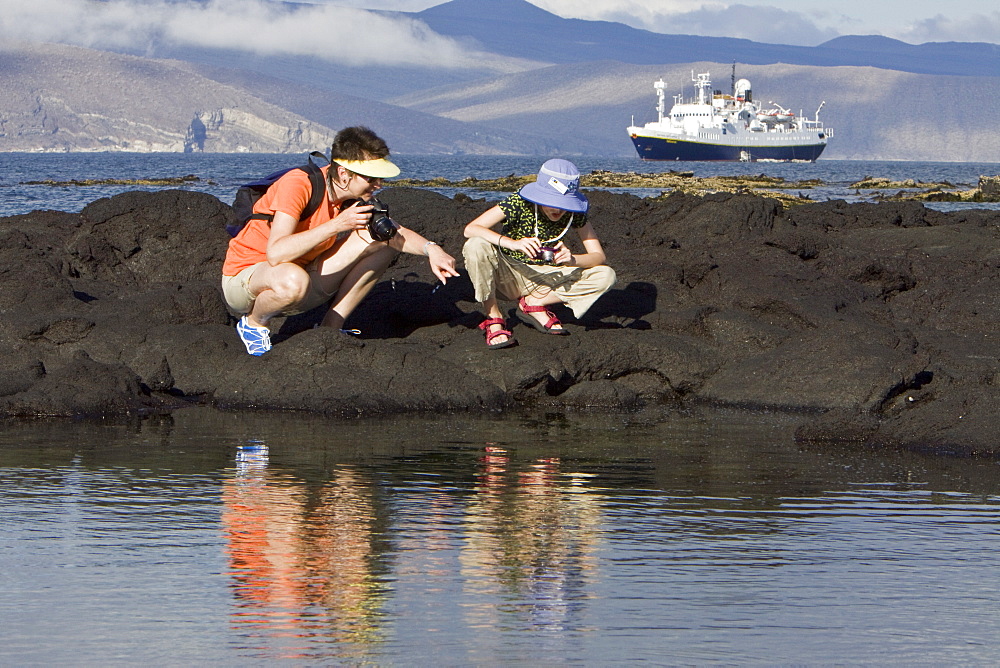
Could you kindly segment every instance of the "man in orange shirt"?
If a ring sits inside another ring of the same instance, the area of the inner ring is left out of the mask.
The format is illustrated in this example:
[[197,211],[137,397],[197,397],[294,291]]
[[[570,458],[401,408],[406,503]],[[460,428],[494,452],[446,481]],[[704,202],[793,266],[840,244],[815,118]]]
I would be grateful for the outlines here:
[[252,219],[230,243],[223,269],[222,286],[228,307],[243,315],[236,328],[250,355],[262,355],[272,348],[267,324],[272,317],[301,313],[328,302],[329,308],[320,325],[342,329],[348,316],[367,295],[398,252],[427,255],[432,273],[443,282],[458,275],[454,259],[436,244],[412,230],[391,223],[387,242],[373,239],[368,226],[374,207],[368,201],[385,179],[399,175],[399,168],[388,160],[389,150],[384,141],[366,127],[351,127],[339,131],[331,148],[331,165],[323,168],[327,195],[312,216],[299,220],[310,199],[311,187],[308,175],[303,170],[292,169],[273,184],[254,206],[254,213],[274,218],[270,220]]

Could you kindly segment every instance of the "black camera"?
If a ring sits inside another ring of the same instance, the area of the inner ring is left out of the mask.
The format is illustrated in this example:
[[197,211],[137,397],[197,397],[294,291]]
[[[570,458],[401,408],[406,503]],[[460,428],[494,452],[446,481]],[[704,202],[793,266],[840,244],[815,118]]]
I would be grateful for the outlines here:
[[373,197],[368,200],[347,200],[342,205],[342,210],[355,205],[369,205],[373,206],[367,226],[369,233],[375,241],[386,242],[395,237],[398,231],[398,225],[388,216],[388,206],[379,199]]

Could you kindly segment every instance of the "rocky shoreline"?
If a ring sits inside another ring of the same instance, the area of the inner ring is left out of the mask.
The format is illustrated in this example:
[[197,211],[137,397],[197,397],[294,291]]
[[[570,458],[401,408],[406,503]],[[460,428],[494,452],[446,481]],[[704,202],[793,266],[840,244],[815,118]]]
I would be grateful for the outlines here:
[[[596,170],[581,177],[581,188],[604,188],[659,189],[669,193],[681,192],[700,195],[724,192],[739,194],[753,194],[777,199],[787,206],[810,203],[808,191],[824,186],[824,181],[817,179],[789,180],[764,174],[754,175],[698,177],[689,171],[670,171],[653,173],[619,172]],[[876,197],[881,201],[988,202],[1000,202],[1000,176],[981,176],[976,188],[963,188],[947,182],[932,183],[867,176],[848,187],[857,191],[878,191]],[[401,179],[394,182],[398,185],[416,187],[473,189],[481,191],[513,192],[535,179],[535,175],[512,175],[491,179],[468,178],[456,181],[439,178],[426,180]],[[897,190],[893,194],[882,191]]]
[[[318,315],[312,312],[276,323],[275,348],[261,359],[246,355],[219,295],[218,278],[232,209],[208,194],[166,189],[159,192],[130,192],[93,202],[79,214],[42,211],[0,219],[0,267],[6,288],[0,295],[0,415],[5,419],[139,415],[204,403],[223,409],[290,410],[349,416],[409,411],[586,410],[622,411],[654,406],[680,408],[702,404],[803,412],[800,439],[910,448],[961,455],[996,456],[995,416],[1000,408],[998,306],[1000,211],[934,211],[917,202],[788,204],[746,191],[692,194],[678,190],[657,199],[590,190],[592,217],[620,281],[581,322],[560,311],[572,337],[548,337],[511,321],[520,345],[497,352],[485,349],[470,284],[464,276],[436,290],[422,258],[401,255],[349,323],[362,337],[312,328]],[[395,186],[383,192],[394,218],[424,233],[460,258],[463,226],[491,204],[464,196],[449,198],[420,188]]]

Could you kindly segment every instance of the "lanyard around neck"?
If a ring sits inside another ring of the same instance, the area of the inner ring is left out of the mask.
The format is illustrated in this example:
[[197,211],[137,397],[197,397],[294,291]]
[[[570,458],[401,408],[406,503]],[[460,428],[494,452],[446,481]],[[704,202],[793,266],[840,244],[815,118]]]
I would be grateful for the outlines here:
[[[568,223],[561,233],[556,237],[546,240],[539,240],[543,243],[551,243],[559,241],[569,230],[573,222],[573,218],[574,214],[571,212],[570,218]],[[539,238],[539,232],[538,223],[539,219],[538,212],[538,205],[534,203],[534,237]]]

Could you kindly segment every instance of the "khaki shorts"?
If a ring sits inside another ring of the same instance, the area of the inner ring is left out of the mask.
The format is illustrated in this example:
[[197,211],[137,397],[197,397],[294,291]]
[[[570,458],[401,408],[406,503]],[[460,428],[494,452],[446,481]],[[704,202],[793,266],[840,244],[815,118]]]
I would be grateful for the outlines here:
[[[222,276],[222,289],[224,298],[229,308],[238,314],[245,314],[250,312],[257,297],[250,289],[249,284],[251,277],[256,269],[267,262],[261,262],[244,269],[235,276]],[[334,295],[326,292],[319,286],[319,261],[314,261],[305,267],[310,279],[310,286],[304,300],[284,311],[281,315],[293,315],[305,312],[330,301]]]

